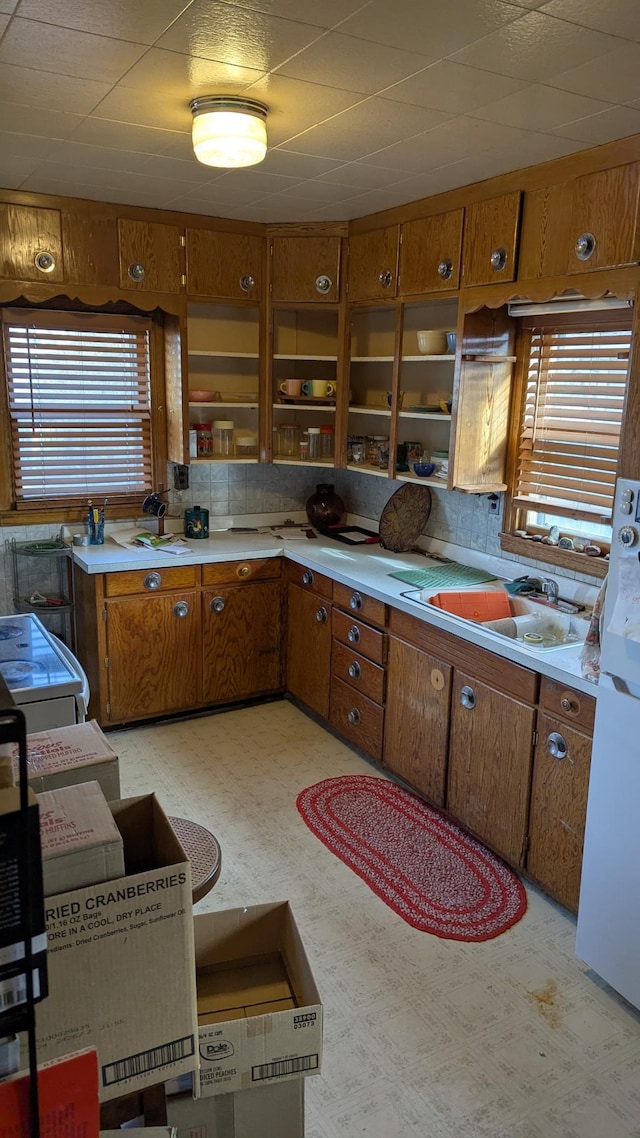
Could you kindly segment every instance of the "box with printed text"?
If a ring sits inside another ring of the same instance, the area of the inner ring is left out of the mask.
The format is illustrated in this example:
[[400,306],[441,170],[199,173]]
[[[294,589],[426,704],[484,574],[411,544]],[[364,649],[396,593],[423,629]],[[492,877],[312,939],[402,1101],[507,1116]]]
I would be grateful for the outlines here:
[[[29,782],[33,790],[38,793],[93,780],[98,781],[107,800],[120,799],[119,764],[118,757],[95,720],[27,735],[27,761]],[[16,744],[12,755],[15,778],[18,770],[18,748]]]

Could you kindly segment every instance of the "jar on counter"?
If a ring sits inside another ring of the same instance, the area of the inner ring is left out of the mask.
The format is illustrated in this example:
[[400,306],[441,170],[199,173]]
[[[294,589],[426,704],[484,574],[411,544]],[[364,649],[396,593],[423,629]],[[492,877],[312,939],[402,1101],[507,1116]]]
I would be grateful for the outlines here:
[[310,461],[319,461],[321,456],[320,453],[320,428],[316,427],[311,427],[308,429],[309,441],[309,457]]
[[196,435],[196,447],[197,457],[203,458],[212,457],[212,427],[211,423],[194,423]]
[[226,420],[213,421],[212,430],[212,452],[214,457],[231,457],[235,454],[234,441],[234,422]]
[[329,461],[333,459],[335,447],[335,429],[333,425],[323,425],[320,429],[320,452],[319,457],[321,461]]

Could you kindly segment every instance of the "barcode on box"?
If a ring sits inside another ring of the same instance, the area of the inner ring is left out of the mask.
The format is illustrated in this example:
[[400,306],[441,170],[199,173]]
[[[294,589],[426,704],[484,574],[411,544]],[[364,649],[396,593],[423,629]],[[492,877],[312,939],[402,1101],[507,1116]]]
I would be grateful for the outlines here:
[[252,1080],[257,1081],[294,1075],[319,1069],[319,1057],[317,1053],[310,1055],[253,1066],[252,1071]]
[[[25,974],[20,974],[10,979],[0,982],[0,1012],[16,1007],[26,1002],[26,978]],[[33,970],[33,993],[34,999],[38,998],[40,994],[40,989],[39,974],[37,970]]]
[[152,1049],[138,1053],[102,1067],[102,1085],[106,1087],[131,1078],[145,1074],[194,1055],[195,1051],[195,1043],[194,1036],[190,1035]]

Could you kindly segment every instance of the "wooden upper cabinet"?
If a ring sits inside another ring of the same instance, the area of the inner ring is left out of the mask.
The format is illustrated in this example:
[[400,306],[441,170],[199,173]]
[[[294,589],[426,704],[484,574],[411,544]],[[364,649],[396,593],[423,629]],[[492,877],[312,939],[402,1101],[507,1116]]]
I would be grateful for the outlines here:
[[181,264],[180,231],[177,226],[120,218],[117,223],[119,252],[120,288],[154,292],[179,293],[181,285]]
[[203,229],[186,228],[187,292],[191,295],[250,300],[255,304],[262,298],[264,275],[265,240],[257,235]]
[[9,204],[0,204],[0,277],[7,279],[48,282],[61,282],[65,279],[63,259],[60,212],[54,209],[38,208]]
[[573,183],[567,182],[524,193],[518,266],[518,280],[528,280],[565,274],[567,267],[567,248],[572,209]]
[[270,241],[271,264],[271,293],[273,301],[296,302],[338,302],[340,293],[340,270],[341,240],[340,236],[274,236]]
[[119,283],[118,233],[115,217],[103,217],[96,213],[74,213],[63,211],[61,216],[62,220],[62,233],[66,278],[68,282],[83,285],[113,285],[117,287]]
[[395,296],[397,292],[399,245],[399,225],[394,225],[381,229],[353,235],[349,240],[349,258],[348,281],[349,301],[391,298]]
[[407,222],[402,225],[400,255],[399,290],[404,296],[428,292],[458,289],[460,281],[460,267],[464,210],[460,209]]
[[584,175],[576,179],[573,189],[567,269],[569,273],[606,268],[637,262],[640,258],[638,227],[638,204],[640,177],[640,162]]
[[519,190],[502,196],[473,203],[466,208],[464,230],[463,259],[463,282],[465,286],[496,283],[515,279],[521,193]]

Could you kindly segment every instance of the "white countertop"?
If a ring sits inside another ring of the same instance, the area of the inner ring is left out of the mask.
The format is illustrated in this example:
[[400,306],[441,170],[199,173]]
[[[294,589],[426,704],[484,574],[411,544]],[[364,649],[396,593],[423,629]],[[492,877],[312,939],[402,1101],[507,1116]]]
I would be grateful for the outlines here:
[[[511,641],[503,636],[441,610],[427,608],[402,595],[412,587],[388,575],[400,569],[424,569],[430,564],[428,557],[415,553],[393,553],[376,545],[352,547],[324,537],[313,540],[287,539],[281,540],[268,533],[236,533],[217,531],[207,539],[193,542],[193,551],[179,556],[147,549],[133,550],[124,548],[108,537],[103,546],[73,547],[74,562],[88,574],[211,563],[282,555],[304,566],[327,574],[347,586],[358,589],[423,621],[492,651],[498,655],[592,695],[597,696],[597,686],[582,677],[580,666],[580,645],[541,652]],[[511,562],[513,576],[518,575],[516,562]]]

